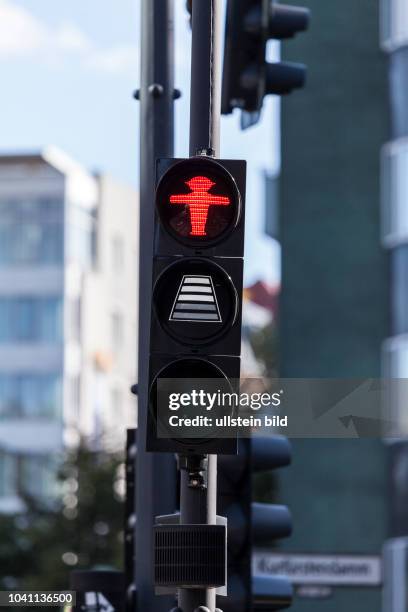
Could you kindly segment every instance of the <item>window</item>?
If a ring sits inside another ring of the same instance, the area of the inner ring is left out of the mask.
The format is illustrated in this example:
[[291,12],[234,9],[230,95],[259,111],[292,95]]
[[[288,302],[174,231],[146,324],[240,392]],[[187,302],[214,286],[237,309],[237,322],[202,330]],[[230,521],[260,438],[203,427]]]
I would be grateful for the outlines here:
[[57,492],[57,462],[49,457],[43,456],[22,456],[20,462],[20,480],[19,484],[20,492],[39,498],[53,497]]
[[36,301],[35,308],[35,320],[34,337],[41,341],[48,342],[52,342],[61,341],[62,337],[62,303],[60,299],[54,298],[47,298]]
[[33,198],[31,199],[8,199],[0,200],[0,266],[11,265],[49,264],[61,264],[63,259],[63,200],[48,198]]
[[113,272],[118,274],[122,274],[124,270],[124,245],[122,237],[117,235],[112,238],[112,266]]
[[20,404],[18,396],[17,385],[16,386],[17,379],[12,376],[2,375],[0,378],[0,418],[12,418],[20,415]]
[[39,257],[41,262],[45,264],[52,264],[61,263],[63,259],[63,242],[64,238],[62,225],[49,224],[42,227],[42,238],[41,249]]
[[17,477],[16,462],[16,458],[12,455],[4,453],[0,451],[0,497],[4,497],[11,496],[16,494]]
[[26,374],[24,375],[0,374],[0,420],[3,418],[43,418],[52,419],[59,418],[62,408],[62,395],[61,380],[59,376],[54,374],[44,375],[36,375]]
[[67,256],[70,261],[76,261],[86,268],[90,268],[94,265],[96,240],[96,214],[94,210],[88,210],[76,205],[72,204],[70,208],[69,227],[67,250]]
[[63,328],[62,319],[62,302],[60,298],[53,297],[43,298],[20,297],[14,298],[4,297],[0,299],[0,343],[21,342],[37,342],[52,343],[61,341]]
[[36,336],[37,333],[35,328],[36,316],[35,318],[36,303],[34,300],[27,298],[20,298],[15,300],[10,300],[10,306],[12,307],[11,316],[12,330],[10,330],[14,335],[13,339],[23,342],[33,340]]
[[114,352],[116,352],[122,348],[123,342],[123,318],[121,314],[116,312],[112,316],[112,347]]

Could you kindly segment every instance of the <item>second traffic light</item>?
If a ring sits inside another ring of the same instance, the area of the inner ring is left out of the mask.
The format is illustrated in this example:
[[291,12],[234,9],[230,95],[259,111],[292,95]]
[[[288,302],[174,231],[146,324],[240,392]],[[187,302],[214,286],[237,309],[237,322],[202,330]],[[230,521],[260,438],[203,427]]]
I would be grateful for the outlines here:
[[272,504],[252,503],[253,474],[272,470],[289,465],[291,460],[291,447],[287,438],[280,436],[272,436],[264,438],[240,439],[238,457],[220,457],[218,467],[218,512],[228,518],[228,596],[219,598],[219,608],[226,612],[251,612],[281,610],[288,608],[292,602],[293,589],[287,577],[273,576],[252,575],[252,556],[257,547],[274,546],[275,540],[290,536],[292,529],[292,520],[290,512],[286,506]]
[[[246,162],[233,160],[218,160],[203,156],[183,160],[169,159],[158,160],[152,290],[153,299],[151,319],[149,384],[150,398],[148,416],[147,451],[202,454],[209,453],[236,453],[236,439],[218,439],[215,428],[208,437],[192,438],[167,436],[158,437],[157,424],[163,424],[159,387],[161,381],[168,381],[172,388],[188,393],[190,380],[200,381],[211,380],[216,387],[230,389],[240,377],[241,317],[243,268]],[[180,417],[191,416],[190,405],[178,408]]]
[[288,62],[272,63],[266,61],[266,47],[269,39],[284,39],[293,37],[296,33],[308,29],[310,14],[307,8],[279,4],[271,0],[228,0],[224,60],[222,103],[222,113],[227,114],[238,108],[249,113],[259,113],[262,107],[264,97],[269,94],[284,95],[305,84],[306,67],[302,64]]

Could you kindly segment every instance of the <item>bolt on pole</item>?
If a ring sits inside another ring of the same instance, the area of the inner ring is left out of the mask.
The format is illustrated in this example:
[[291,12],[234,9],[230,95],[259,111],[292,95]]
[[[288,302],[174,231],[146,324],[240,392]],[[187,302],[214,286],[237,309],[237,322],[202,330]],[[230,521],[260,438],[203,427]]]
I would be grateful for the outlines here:
[[[192,4],[192,44],[190,122],[190,156],[200,155],[219,156],[220,140],[221,94],[221,19],[222,9],[221,0],[196,0]],[[181,477],[180,500],[180,524],[216,524],[217,474],[217,458],[214,454],[207,457],[180,457]],[[209,589],[180,589],[178,605],[182,612],[194,612],[204,606],[211,612],[216,612],[216,588]],[[206,470],[205,482],[201,484],[200,479]],[[182,466],[183,461],[187,462]]]

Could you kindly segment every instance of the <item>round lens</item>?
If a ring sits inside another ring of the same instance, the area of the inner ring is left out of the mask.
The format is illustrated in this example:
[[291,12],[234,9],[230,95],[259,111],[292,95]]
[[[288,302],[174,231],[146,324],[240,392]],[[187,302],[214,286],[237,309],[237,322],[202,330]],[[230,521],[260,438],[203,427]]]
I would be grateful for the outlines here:
[[[212,397],[232,392],[232,386],[221,370],[213,364],[204,360],[192,358],[185,358],[176,361],[163,368],[153,382],[150,392],[150,407],[153,417],[162,436],[172,438],[187,446],[203,444],[219,436],[219,429],[216,425],[216,417],[226,413],[232,415],[233,411],[231,407],[225,408],[215,402],[211,411],[211,424],[201,422],[188,425],[183,425],[182,429],[171,426],[171,417],[176,416],[178,421],[185,423],[187,419],[198,419],[209,414],[199,400],[202,393],[205,398],[209,393]],[[176,397],[184,399],[176,409],[172,403]],[[186,401],[187,396],[191,398],[190,402]]]
[[180,261],[168,267],[160,276],[154,288],[153,301],[156,315],[161,325],[166,332],[181,343],[191,345],[203,344],[214,341],[232,327],[236,319],[238,306],[237,293],[230,277],[221,267],[208,260],[195,258]]
[[209,246],[226,236],[237,224],[240,212],[240,196],[234,180],[230,174],[217,162],[211,160],[194,158],[177,163],[165,174],[159,183],[156,200],[159,215],[162,223],[168,232],[178,240],[190,246]]

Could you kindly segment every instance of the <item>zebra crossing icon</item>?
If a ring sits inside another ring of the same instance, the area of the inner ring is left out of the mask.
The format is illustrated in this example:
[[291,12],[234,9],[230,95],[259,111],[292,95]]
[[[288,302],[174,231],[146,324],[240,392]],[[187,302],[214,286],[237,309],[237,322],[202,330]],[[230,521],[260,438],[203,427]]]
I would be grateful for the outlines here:
[[211,276],[195,275],[184,275],[180,284],[171,312],[169,319],[170,321],[199,322],[209,322],[222,323],[222,319],[220,313],[212,278]]

